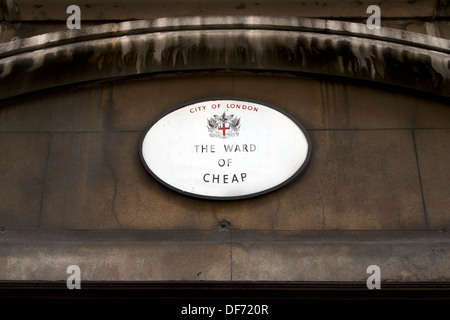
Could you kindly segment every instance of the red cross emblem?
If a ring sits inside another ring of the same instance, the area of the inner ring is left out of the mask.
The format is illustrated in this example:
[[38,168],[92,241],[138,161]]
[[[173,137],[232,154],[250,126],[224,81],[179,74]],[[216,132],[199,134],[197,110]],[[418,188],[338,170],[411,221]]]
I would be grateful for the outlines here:
[[222,130],[223,136],[227,135],[226,134],[226,130],[228,130],[231,128],[227,127],[226,126],[224,122],[222,125],[222,127],[219,127],[219,130]]

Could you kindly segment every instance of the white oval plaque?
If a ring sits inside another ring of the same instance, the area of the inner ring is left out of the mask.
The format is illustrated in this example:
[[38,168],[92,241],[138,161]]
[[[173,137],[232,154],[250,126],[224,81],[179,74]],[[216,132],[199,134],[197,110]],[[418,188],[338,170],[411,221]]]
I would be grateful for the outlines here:
[[280,109],[257,102],[226,98],[214,100],[201,101],[178,107],[161,116],[147,128],[141,138],[140,149],[141,160],[148,171],[155,179],[164,185],[180,193],[199,198],[225,200],[239,199],[252,197],[270,192],[288,183],[301,173],[307,164],[311,153],[311,143],[309,135],[300,123]]

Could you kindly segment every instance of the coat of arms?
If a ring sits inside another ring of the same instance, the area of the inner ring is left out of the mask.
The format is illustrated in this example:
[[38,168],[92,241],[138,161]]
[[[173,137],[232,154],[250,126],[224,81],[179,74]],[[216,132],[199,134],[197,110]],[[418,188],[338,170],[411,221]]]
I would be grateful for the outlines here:
[[241,124],[240,118],[238,118],[234,115],[227,115],[225,111],[221,116],[217,115],[207,119],[207,126],[209,133],[209,137],[215,137],[225,139],[233,137],[238,136]]

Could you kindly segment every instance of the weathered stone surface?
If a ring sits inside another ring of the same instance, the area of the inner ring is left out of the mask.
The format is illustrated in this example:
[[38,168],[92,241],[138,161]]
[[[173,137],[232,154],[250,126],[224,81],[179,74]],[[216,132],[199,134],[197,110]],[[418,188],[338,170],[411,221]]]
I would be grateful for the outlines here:
[[[363,131],[359,130],[331,131],[310,131],[313,144],[313,152],[309,166],[297,180],[276,192],[276,206],[270,214],[271,227],[276,230],[412,230],[419,229],[426,230],[426,226],[413,143],[412,131],[388,130]],[[228,218],[237,229],[253,229],[251,223],[256,220],[251,211],[247,215],[233,217],[228,214]]]
[[439,34],[441,38],[450,39],[450,13],[447,17],[448,20],[446,21],[447,20],[440,21],[436,23],[439,29]]
[[[34,91],[83,82],[164,72],[216,70],[246,70],[276,72],[301,72],[323,76],[364,80],[421,91],[450,98],[449,41],[443,39],[385,28],[369,32],[365,25],[336,21],[266,17],[193,17],[128,22],[98,26],[75,31],[47,34],[0,45],[0,80],[4,83],[0,98],[7,98]],[[268,31],[267,24],[273,25]]]
[[[426,229],[422,206],[411,130],[370,130],[375,129],[419,127],[444,127],[450,123],[447,116],[450,111],[444,104],[376,89],[308,79],[241,76],[195,76],[118,83],[101,87],[71,90],[28,102],[20,107],[12,105],[2,109],[1,131],[54,131],[52,138],[41,224],[45,228],[59,228],[94,229],[98,228],[191,229],[214,230],[224,218],[236,229],[266,230],[377,229]],[[145,127],[161,113],[181,103],[197,98],[210,98],[211,95],[247,97],[273,104],[291,113],[309,129],[313,139],[313,160],[311,165],[297,181],[276,193],[258,199],[228,203],[204,202],[183,197],[159,185],[145,171],[138,157],[138,140]],[[4,168],[14,164],[14,160],[5,158]],[[160,215],[168,209],[166,202],[170,204],[170,214]],[[354,128],[359,130],[334,130]],[[157,104],[152,97],[158,97]]]
[[450,229],[450,143],[450,130],[439,129],[433,130],[414,130],[416,141],[417,153],[420,170],[425,205],[427,216],[428,227],[435,230],[446,229]]
[[444,17],[446,18],[450,17],[450,7],[448,1],[449,0],[438,1],[436,8],[436,16],[440,17]]
[[213,230],[219,228],[219,221],[215,218],[211,203],[190,199],[167,189],[150,177],[140,161],[138,153],[138,144],[141,132],[111,132],[107,133],[65,133],[53,134],[49,158],[47,184],[40,227],[48,229],[122,229]]
[[383,90],[360,85],[344,85],[343,93],[339,91],[340,85],[332,82],[324,82],[324,90],[327,91],[325,96],[328,102],[323,104],[331,110],[323,115],[330,114],[334,116],[333,126],[327,126],[330,128],[351,128],[358,129],[369,128],[378,129],[401,128],[448,128],[450,125],[450,108],[448,108],[448,104],[430,99],[407,93],[401,93],[394,90]]
[[[430,36],[448,39],[450,38],[450,35],[446,31],[449,26],[449,20],[436,20],[432,21],[425,19],[422,20],[418,19],[395,19],[391,20],[382,18],[381,26],[391,28],[398,29],[421,34],[426,34]],[[450,19],[448,16],[447,19]]]
[[61,24],[42,24],[24,23],[26,24],[18,23],[10,23],[0,22],[0,43],[4,43],[17,40],[23,38],[34,36],[39,34],[46,33],[61,31],[65,30],[66,26]]
[[365,281],[372,273],[365,272],[370,265],[376,265],[380,267],[381,289],[384,281],[441,281],[450,278],[450,271],[448,267],[450,260],[449,244],[450,238],[448,233],[429,232],[359,233],[290,233],[284,232],[270,233],[242,232],[234,231],[233,236],[232,267],[234,281]]
[[[236,17],[138,21],[96,26],[73,32],[61,32],[8,43],[0,47],[2,97],[11,96],[0,108],[0,194],[4,195],[0,209],[0,280],[66,280],[66,267],[75,263],[82,269],[82,281],[169,281],[174,280],[261,281],[365,281],[367,265],[380,265],[382,281],[448,281],[450,264],[448,226],[450,154],[447,142],[450,138],[450,110],[446,98],[419,97],[414,90],[397,92],[398,81],[419,86],[418,90],[450,86],[439,75],[448,75],[449,41],[386,29],[370,32],[362,25],[335,21],[258,17]],[[169,190],[151,178],[141,164],[138,154],[138,142],[144,128],[160,114],[182,103],[222,96],[253,99],[274,105],[290,113],[306,126],[313,139],[313,158],[303,175],[285,187],[262,197],[234,202],[203,201],[186,197]],[[392,79],[388,86],[372,87],[369,83],[330,78],[331,71]],[[408,30],[440,36],[446,19],[401,25]],[[53,8],[35,7],[33,14],[39,19],[66,3],[56,2]],[[100,1],[87,8],[94,18],[104,19]],[[245,12],[251,6],[235,3],[232,11]],[[49,86],[52,90],[17,96],[18,91],[24,93]],[[8,13],[9,19],[23,19],[18,11]],[[74,87],[84,80],[108,80]],[[16,0],[18,10],[33,2]],[[129,79],[143,74],[150,78]],[[259,4],[266,10],[269,1]],[[310,69],[295,68],[306,64]],[[426,4],[414,2],[412,7]]]
[[15,229],[38,228],[42,201],[43,196],[49,143],[49,134],[41,133],[0,133],[0,146],[1,150],[0,163],[0,193],[1,197],[0,214],[0,227],[6,229]]
[[222,73],[215,74],[192,74],[179,77],[169,77],[135,80],[103,85],[52,91],[46,94],[36,95],[0,108],[0,132],[69,132],[98,131],[143,131],[150,122],[167,110],[191,101],[216,97],[231,96],[257,100],[281,108],[295,116],[307,129],[381,129],[414,128],[450,128],[450,109],[445,103],[428,99],[411,94],[398,93],[372,87],[335,81],[324,81],[307,77],[295,77],[263,75],[253,75],[246,73],[229,75]]
[[24,280],[33,281],[37,280],[64,281],[68,278],[67,267],[71,265],[79,265],[81,273],[81,290],[83,286],[83,281],[174,281],[178,280],[191,281],[207,280],[214,281],[231,281],[230,257],[231,249],[229,241],[230,237],[228,232],[203,232],[197,231],[193,233],[183,232],[145,233],[133,231],[117,232],[95,232],[67,231],[27,232],[8,231],[0,234],[0,280]]
[[[90,20],[116,20],[145,19],[157,17],[172,16],[205,15],[269,15],[311,17],[369,17],[366,11],[368,6],[374,4],[371,0],[354,1],[348,0],[342,1],[335,0],[321,1],[308,0],[298,1],[286,0],[282,1],[276,0],[262,0],[255,2],[243,2],[227,0],[218,1],[198,0],[181,1],[169,0],[154,0],[150,1],[140,0],[114,1],[102,0],[79,0],[75,3],[80,7],[83,19]],[[5,2],[9,20],[17,21],[36,20],[67,20],[66,8],[74,1],[38,0],[16,0]],[[436,0],[414,1],[401,0],[389,1],[385,0],[375,3],[380,6],[383,17],[432,17],[436,6]],[[445,8],[440,8],[441,15],[445,14]]]
[[188,229],[215,230],[223,219],[229,221],[234,228],[257,230],[393,230],[426,229],[411,131],[377,131],[311,131],[314,151],[311,165],[299,179],[280,190],[262,198],[237,201],[232,203],[195,200],[175,193],[160,185],[147,174],[139,160],[137,146],[141,132],[89,133],[67,133],[53,134],[41,223],[41,228],[104,229],[138,228],[153,229]]
[[[4,43],[15,40],[27,38],[46,33],[49,33],[67,30],[66,22],[62,21],[58,22],[54,21],[50,22],[42,21],[38,23],[28,22],[22,22],[0,23],[0,43]],[[450,16],[446,19],[432,22],[427,19],[424,20],[420,19],[415,20],[411,18],[399,19],[389,19],[385,17],[382,20],[382,27],[395,29],[438,37],[445,39],[450,40]],[[88,20],[90,21],[83,21],[83,28],[100,25],[104,22],[102,20],[94,21]],[[362,24],[365,24],[367,19],[355,19],[349,21]],[[338,20],[338,18],[332,18]]]
[[[125,82],[114,85],[111,97],[111,102],[113,105],[113,110],[110,123],[107,123],[109,127],[115,130],[144,130],[152,121],[165,112],[180,105],[193,101],[203,99],[209,99],[212,97],[228,96],[233,95],[236,80],[240,84],[242,83],[239,77],[227,76],[213,76],[209,75],[197,76],[185,76],[173,78],[173,77],[150,80]],[[158,97],[157,101],[151,97]]]
[[11,231],[0,233],[0,280],[40,280],[63,281],[68,278],[67,267],[74,264],[81,268],[81,288],[84,281],[172,281],[176,280],[251,281],[338,281],[365,282],[369,275],[366,271],[369,265],[378,265],[381,270],[381,288],[385,281],[442,281],[450,278],[448,266],[450,262],[449,243],[450,239],[447,233],[437,232],[257,232],[242,231],[222,232],[180,232],[98,231],[94,232],[78,231]]
[[35,95],[28,98],[22,99],[17,103],[13,103],[0,107],[0,132],[16,131],[27,132],[61,132],[84,131],[103,131],[109,129],[105,122],[110,116],[108,113],[110,110],[109,102],[112,85],[106,85],[83,89],[76,89],[56,90],[49,94]]

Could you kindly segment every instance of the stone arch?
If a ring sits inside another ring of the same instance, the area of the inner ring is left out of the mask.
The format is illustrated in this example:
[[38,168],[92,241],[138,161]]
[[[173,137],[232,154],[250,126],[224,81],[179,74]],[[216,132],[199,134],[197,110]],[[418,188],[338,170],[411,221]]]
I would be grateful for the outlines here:
[[6,43],[0,45],[0,80],[2,84],[0,100],[43,89],[87,82],[161,73],[225,70],[229,71],[284,72],[370,81],[396,87],[406,88],[447,98],[450,98],[450,41],[443,39],[394,29],[368,30],[364,24],[317,19],[259,16],[209,16],[203,17],[183,17],[121,22],[45,34]]

